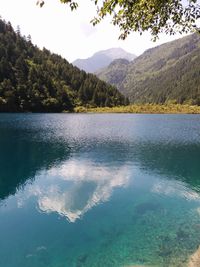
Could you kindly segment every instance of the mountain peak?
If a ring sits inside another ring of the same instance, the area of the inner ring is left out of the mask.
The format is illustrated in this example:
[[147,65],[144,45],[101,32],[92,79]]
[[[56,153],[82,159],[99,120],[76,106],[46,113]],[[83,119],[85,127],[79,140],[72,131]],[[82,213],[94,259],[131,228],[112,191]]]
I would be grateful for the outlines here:
[[75,60],[72,64],[76,66],[81,69],[86,70],[84,71],[89,72],[93,73],[99,70],[108,66],[113,60],[118,59],[125,59],[129,61],[131,61],[136,57],[135,55],[130,53],[119,47],[115,47],[117,48],[111,48],[104,50],[99,51],[97,52],[92,56],[86,59],[79,59]]

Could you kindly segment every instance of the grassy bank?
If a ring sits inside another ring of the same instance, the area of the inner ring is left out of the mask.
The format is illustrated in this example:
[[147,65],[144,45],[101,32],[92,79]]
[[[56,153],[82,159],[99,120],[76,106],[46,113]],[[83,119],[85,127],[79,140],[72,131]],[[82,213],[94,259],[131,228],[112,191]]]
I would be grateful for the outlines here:
[[134,104],[135,105],[124,106],[120,106],[109,108],[110,107],[94,108],[88,108],[80,106],[75,108],[75,112],[78,113],[131,113],[152,114],[200,114],[200,106],[185,105],[175,104],[162,105],[152,104],[146,104],[142,105]]

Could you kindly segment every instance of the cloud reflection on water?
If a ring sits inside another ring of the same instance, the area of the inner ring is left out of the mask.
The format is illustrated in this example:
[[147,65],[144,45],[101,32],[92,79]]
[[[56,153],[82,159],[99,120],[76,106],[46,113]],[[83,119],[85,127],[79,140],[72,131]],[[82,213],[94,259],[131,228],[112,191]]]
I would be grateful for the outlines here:
[[158,181],[153,184],[152,189],[151,188],[152,193],[160,194],[168,196],[175,196],[183,198],[189,201],[192,200],[200,200],[200,195],[195,191],[188,187],[188,185],[178,180],[177,181],[173,179],[174,180],[160,179],[160,177]]
[[77,160],[72,160],[65,163],[58,168],[54,167],[45,173],[45,184],[33,186],[32,184],[29,190],[29,196],[36,196],[38,199],[38,206],[41,211],[49,213],[56,212],[60,215],[66,217],[70,222],[74,222],[85,214],[89,210],[96,205],[106,201],[110,198],[114,189],[118,187],[122,187],[128,185],[130,176],[130,170],[125,166],[121,167],[97,166],[90,161],[86,161],[82,162]]
[[[108,201],[116,188],[128,186],[130,181],[134,179],[134,186],[141,190],[147,186],[152,194],[160,194],[164,196],[184,198],[188,201],[200,201],[200,197],[199,194],[184,182],[174,179],[161,175],[148,179],[144,185],[139,185],[143,178],[137,176],[137,172],[134,167],[134,170],[136,177],[134,177],[133,170],[133,166],[124,164],[120,166],[115,166],[101,163],[97,163],[91,160],[87,160],[71,159],[58,166],[55,166],[48,170],[39,172],[35,178],[35,182],[27,185],[24,192],[18,192],[18,207],[22,207],[28,198],[35,197],[39,211],[46,213],[56,213],[66,218],[70,222],[75,222],[83,216],[88,211],[98,204]],[[138,185],[142,186],[142,188],[138,188]]]

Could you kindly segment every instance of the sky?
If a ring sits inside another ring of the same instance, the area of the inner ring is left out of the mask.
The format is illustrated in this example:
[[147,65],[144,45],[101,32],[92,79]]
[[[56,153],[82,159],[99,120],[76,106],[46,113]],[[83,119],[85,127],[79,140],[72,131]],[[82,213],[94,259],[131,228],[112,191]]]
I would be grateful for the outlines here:
[[75,11],[71,12],[70,8],[66,5],[59,2],[59,0],[46,0],[44,5],[41,9],[36,4],[37,0],[0,0],[0,16],[7,21],[10,21],[14,28],[20,26],[21,34],[27,36],[30,34],[32,38],[32,42],[40,48],[44,47],[55,53],[59,54],[71,62],[78,58],[88,58],[98,51],[108,49],[114,47],[120,47],[138,56],[144,52],[147,49],[158,45],[181,37],[180,35],[172,36],[160,35],[158,42],[152,42],[151,37],[149,33],[145,33],[141,36],[137,33],[133,33],[125,40],[119,40],[118,38],[120,34],[119,29],[111,24],[110,18],[106,18],[105,20],[95,27],[91,25],[90,20],[95,16],[96,10],[93,1],[89,0],[80,1],[79,8]]

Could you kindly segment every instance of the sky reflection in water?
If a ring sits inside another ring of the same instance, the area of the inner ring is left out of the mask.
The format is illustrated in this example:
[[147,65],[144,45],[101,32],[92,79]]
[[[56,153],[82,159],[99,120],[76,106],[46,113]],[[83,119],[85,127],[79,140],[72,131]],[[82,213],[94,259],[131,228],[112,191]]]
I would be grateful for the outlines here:
[[0,266],[9,267],[77,266],[126,266],[137,264],[159,266],[185,266],[188,258],[199,244],[200,236],[200,166],[199,162],[200,150],[200,116],[181,116],[120,115],[87,115],[53,114],[49,115],[35,114],[1,114],[0,119],[0,196],[1,200],[0,205]]

